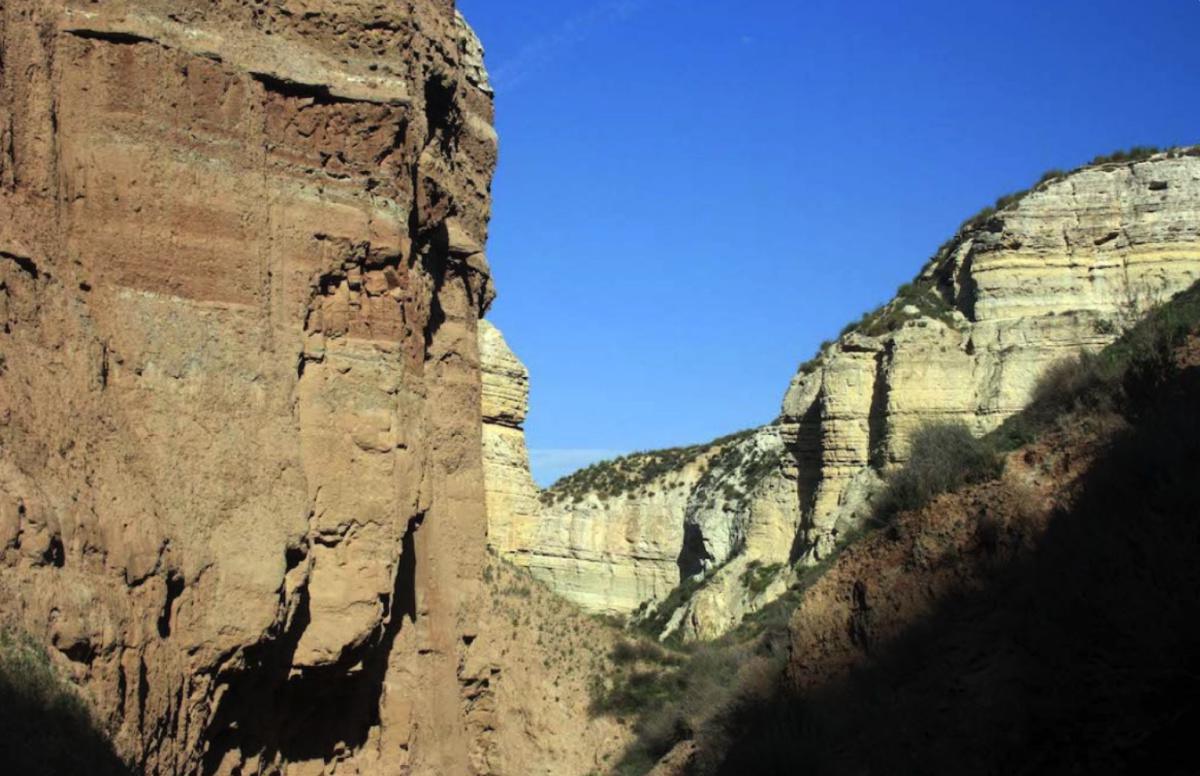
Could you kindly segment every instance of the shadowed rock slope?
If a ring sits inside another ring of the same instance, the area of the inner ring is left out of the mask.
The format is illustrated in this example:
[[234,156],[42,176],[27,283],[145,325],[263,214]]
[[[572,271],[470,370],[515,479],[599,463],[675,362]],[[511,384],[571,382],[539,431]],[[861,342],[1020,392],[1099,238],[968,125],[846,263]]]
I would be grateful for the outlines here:
[[1200,533],[1195,517],[1200,506],[1197,468],[1200,464],[1200,351],[1194,338],[1176,352],[1178,371],[1124,408],[1120,417],[1078,418],[1011,457],[1004,480],[946,496],[849,550],[802,599],[793,616],[786,688],[733,713],[732,748],[708,761],[724,773],[786,773],[799,761],[813,773],[1186,773],[1194,769],[1190,735],[1200,718],[1196,673],[1200,644]]
[[[795,773],[798,763],[813,773],[1187,773],[1192,769],[1189,737],[1197,721],[1196,656],[1200,647],[1200,533],[1193,518],[1200,505],[1195,469],[1200,463],[1200,372],[1200,286],[1160,309],[1099,356],[1066,363],[1038,388],[1036,401],[982,442],[1004,450],[1017,438],[1034,439],[1007,455],[1002,472],[936,497],[907,512],[876,511],[873,528],[769,607],[775,616],[693,650],[681,668],[642,674],[653,686],[678,688],[666,701],[650,693],[630,694],[631,682],[612,688],[637,719],[638,741],[620,760],[621,774]],[[697,668],[726,665],[723,685],[704,681]]]

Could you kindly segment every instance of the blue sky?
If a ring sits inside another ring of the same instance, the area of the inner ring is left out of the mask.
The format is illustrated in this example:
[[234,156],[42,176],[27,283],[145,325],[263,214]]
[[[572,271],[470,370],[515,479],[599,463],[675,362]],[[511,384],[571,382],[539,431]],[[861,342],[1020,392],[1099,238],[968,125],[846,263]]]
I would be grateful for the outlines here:
[[532,372],[532,394],[527,433],[536,478],[543,484],[599,456],[697,442],[773,419],[794,368],[846,322],[889,297],[966,217],[1006,192],[1026,187],[1046,169],[1072,167],[1120,147],[1200,142],[1200,3],[1195,0],[1015,0],[1006,3],[719,0],[458,0],[482,39],[495,84],[501,149],[489,252],[500,295],[490,315]]

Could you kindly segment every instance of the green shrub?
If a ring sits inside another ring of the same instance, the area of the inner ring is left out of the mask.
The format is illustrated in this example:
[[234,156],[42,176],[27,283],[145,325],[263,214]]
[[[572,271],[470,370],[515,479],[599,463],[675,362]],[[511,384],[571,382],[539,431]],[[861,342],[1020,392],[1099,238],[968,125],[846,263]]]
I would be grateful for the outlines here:
[[762,481],[779,466],[782,451],[777,449],[763,450],[756,445],[742,444],[748,437],[741,437],[724,446],[708,463],[695,488],[695,493],[707,495],[709,504],[715,504],[715,494],[720,494],[735,510],[744,508],[750,496]]
[[1047,414],[1059,415],[1078,408],[1105,410],[1112,408],[1119,399],[1121,375],[1120,370],[1112,360],[1101,355],[1085,352],[1052,365],[1043,375],[1035,386],[1029,405]]
[[801,374],[806,375],[813,373],[820,367],[821,362],[820,352],[817,355],[802,363],[798,368],[798,370]]
[[593,681],[590,708],[593,713],[632,719],[635,738],[614,771],[620,774],[640,774],[646,772],[679,741],[692,737],[699,726],[737,700],[744,686],[743,670],[755,652],[746,645],[715,643],[698,646],[673,666],[648,670],[638,665],[618,671],[608,682],[601,680]]
[[908,462],[892,475],[879,499],[875,515],[877,520],[886,521],[900,512],[919,508],[930,502],[937,495],[957,489],[965,485],[991,479],[998,475],[1003,463],[987,442],[975,437],[966,426],[960,423],[931,423],[920,428],[913,435]]
[[1089,164],[1093,166],[1120,163],[1129,163],[1145,160],[1161,152],[1160,148],[1153,146],[1136,146],[1127,150],[1119,150],[1112,153],[1095,157]]
[[1017,203],[1021,200],[1029,193],[1027,189],[1022,191],[1009,193],[998,198],[995,203],[994,207],[996,211],[1003,210],[1012,205]]
[[616,644],[609,655],[615,664],[626,664],[638,662],[665,665],[675,665],[680,662],[678,656],[657,644],[645,640],[631,639],[624,639]]
[[755,595],[763,594],[784,566],[780,563],[775,563],[764,565],[759,561],[755,560],[750,562],[740,577],[741,584]]
[[1066,171],[1056,168],[1054,168],[1043,173],[1040,177],[1037,184],[1039,186],[1043,184],[1061,179],[1069,175]]
[[646,486],[665,475],[677,471],[715,448],[726,447],[754,433],[754,429],[747,429],[703,444],[634,453],[614,459],[595,463],[560,479],[540,495],[541,503],[548,505],[563,501],[581,503],[588,494],[595,494],[605,499],[626,495]]
[[954,325],[953,309],[938,291],[933,282],[927,278],[920,278],[899,287],[895,298],[886,304],[866,313],[857,320],[844,327],[841,334],[843,336],[853,331],[867,336],[878,337],[898,329],[905,322],[916,316],[904,310],[909,306],[916,307],[919,315],[937,319],[950,326]]
[[618,677],[611,687],[606,687],[601,684],[594,685],[590,705],[591,713],[621,716],[636,714],[648,708],[661,707],[677,697],[681,689],[680,676],[675,672],[658,669],[636,669]]

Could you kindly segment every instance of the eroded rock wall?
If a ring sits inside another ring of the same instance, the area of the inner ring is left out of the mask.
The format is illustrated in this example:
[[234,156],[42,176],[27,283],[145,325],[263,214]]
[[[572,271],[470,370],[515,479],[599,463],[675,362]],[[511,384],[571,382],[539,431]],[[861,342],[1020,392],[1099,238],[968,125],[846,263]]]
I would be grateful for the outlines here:
[[532,478],[523,427],[528,411],[529,371],[508,346],[500,330],[484,319],[479,325],[479,344],[482,372],[483,458],[487,503],[489,545],[505,556],[530,543],[537,529],[539,491]]
[[[924,422],[957,419],[982,435],[1023,407],[1049,365],[1067,356],[1109,344],[1149,308],[1192,284],[1200,274],[1200,153],[1185,148],[1143,161],[1095,165],[1041,184],[1000,211],[969,221],[894,299],[850,329],[800,369],[787,391],[779,419],[759,430],[684,451],[663,451],[626,457],[565,481],[548,492],[534,530],[504,550],[564,595],[593,610],[649,617],[656,628],[692,639],[719,636],[783,591],[793,578],[791,566],[817,563],[862,523],[887,469],[905,461],[910,434]],[[686,579],[689,594],[663,600]]]
[[[526,570],[564,596],[589,610],[617,614],[627,613],[644,600],[666,594],[678,579],[677,562],[680,527],[667,516],[683,507],[672,499],[688,489],[667,488],[659,501],[644,493],[630,502],[651,514],[616,517],[608,512],[609,504],[596,498],[558,503],[545,501],[531,476],[523,426],[528,412],[529,373],[494,326],[485,320],[478,331],[483,377],[483,458],[487,497],[489,546],[504,559]],[[628,528],[629,519],[664,528],[665,535],[642,536]]]
[[480,382],[475,322],[491,298],[485,243],[496,148],[491,99],[477,41],[448,0],[382,4],[351,0],[220,2],[5,0],[0,15],[0,615],[52,644],[133,766],[151,773],[376,772],[457,773],[477,768],[495,726],[480,723],[479,677],[464,675],[477,642],[486,531],[480,455]]
[[938,295],[934,315],[899,297],[883,310],[895,323],[875,336],[853,331],[822,352],[814,364],[796,376],[784,400],[782,423],[786,433],[820,441],[797,457],[818,471],[802,542],[809,557],[821,557],[838,537],[861,521],[873,475],[905,459],[911,431],[930,420],[957,420],[984,434],[1024,407],[1048,366],[1066,356],[1106,346],[1148,309],[1191,285],[1200,274],[1200,158],[1190,151],[1162,154],[1148,161],[1094,166],[1038,186],[1013,205],[964,228],[939,253],[918,277],[913,294]]

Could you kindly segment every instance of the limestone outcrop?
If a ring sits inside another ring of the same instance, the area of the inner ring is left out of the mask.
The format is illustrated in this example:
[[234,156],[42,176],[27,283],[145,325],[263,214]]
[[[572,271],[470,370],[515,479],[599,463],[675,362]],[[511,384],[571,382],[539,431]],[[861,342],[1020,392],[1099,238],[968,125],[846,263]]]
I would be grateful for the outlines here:
[[1191,285],[1200,273],[1200,158],[1192,151],[1160,154],[1143,162],[1096,165],[1043,183],[1006,208],[969,222],[896,299],[866,318],[797,374],[784,399],[780,427],[793,441],[798,467],[818,471],[810,505],[804,509],[803,552],[820,558],[843,533],[860,521],[870,475],[904,460],[911,431],[928,420],[959,420],[983,434],[1025,406],[1045,368],[1068,355],[1105,346],[1149,309]]
[[[161,774],[551,772],[562,755],[525,728],[509,734],[495,715],[541,680],[524,677],[508,688],[500,655],[530,637],[494,623],[482,575],[487,563],[477,322],[494,295],[484,253],[497,137],[481,45],[449,0],[387,4],[349,0],[169,2],[165,0],[8,0],[0,5],[0,559],[0,618],[48,644],[136,770]],[[546,713],[576,713],[551,697]]]
[[560,592],[592,610],[636,616],[661,633],[693,639],[717,637],[787,588],[795,569],[818,562],[861,525],[884,473],[904,460],[911,431],[933,420],[959,420],[982,435],[1023,407],[1049,365],[1069,355],[1106,346],[1151,307],[1192,284],[1200,274],[1200,151],[1182,148],[1134,161],[1096,163],[1069,174],[1050,175],[1033,189],[969,220],[892,300],[849,327],[800,368],[785,395],[780,416],[767,426],[700,446],[635,455],[591,467],[559,482],[545,494],[535,529],[502,550]]
[[482,372],[483,458],[487,505],[489,545],[504,556],[531,542],[538,521],[539,491],[532,478],[523,427],[528,411],[529,372],[509,348],[500,330],[484,319],[479,326],[479,346]]

